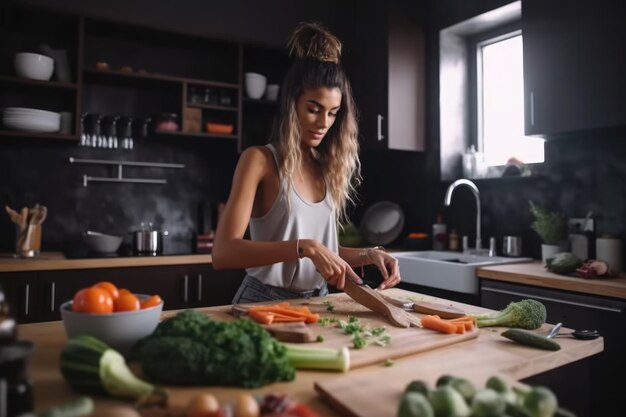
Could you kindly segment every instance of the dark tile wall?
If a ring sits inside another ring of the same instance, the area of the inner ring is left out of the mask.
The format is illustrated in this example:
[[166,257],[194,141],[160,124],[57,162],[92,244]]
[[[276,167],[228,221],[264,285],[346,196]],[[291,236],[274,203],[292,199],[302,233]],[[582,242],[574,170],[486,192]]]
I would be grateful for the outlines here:
[[[0,201],[16,209],[38,203],[48,206],[49,214],[43,225],[42,246],[44,250],[58,250],[73,249],[81,244],[81,232],[89,230],[125,236],[127,244],[131,241],[130,231],[138,229],[141,221],[149,221],[171,234],[164,239],[165,251],[186,252],[191,251],[192,237],[202,225],[210,229],[215,214],[214,205],[227,198],[237,156],[235,143],[220,143],[216,139],[208,140],[172,137],[171,139],[147,139],[136,141],[134,150],[130,151],[80,148],[76,144],[46,140],[4,139],[0,150]],[[87,187],[82,186],[82,174],[101,177],[117,176],[117,168],[94,165],[69,164],[69,156],[77,158],[123,160],[185,164],[185,169],[140,168],[124,167],[124,176],[131,178],[162,178],[168,181],[167,185],[144,184],[89,183]],[[5,214],[0,219],[0,251],[12,251],[15,240],[15,230]]]

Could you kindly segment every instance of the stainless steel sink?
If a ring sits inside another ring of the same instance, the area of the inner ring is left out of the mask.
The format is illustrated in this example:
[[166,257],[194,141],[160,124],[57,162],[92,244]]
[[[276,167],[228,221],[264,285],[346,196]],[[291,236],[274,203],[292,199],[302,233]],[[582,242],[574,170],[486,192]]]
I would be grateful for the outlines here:
[[478,279],[475,272],[478,267],[513,263],[532,262],[531,258],[494,257],[464,253],[445,251],[418,251],[414,252],[396,252],[392,254],[398,259],[402,278],[402,282],[409,283],[463,293],[478,294]]

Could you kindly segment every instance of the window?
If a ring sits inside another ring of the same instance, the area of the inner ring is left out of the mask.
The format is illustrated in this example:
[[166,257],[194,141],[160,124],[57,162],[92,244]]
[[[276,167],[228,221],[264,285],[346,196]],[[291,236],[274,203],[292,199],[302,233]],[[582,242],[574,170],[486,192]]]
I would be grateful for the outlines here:
[[487,35],[483,35],[470,42],[470,48],[475,48],[475,54],[469,54],[475,56],[475,71],[470,70],[470,74],[475,73],[473,88],[476,106],[473,116],[475,128],[475,142],[479,151],[483,153],[486,166],[504,166],[510,158],[515,158],[526,164],[544,162],[544,139],[524,136],[524,101],[522,35],[520,30],[509,31],[505,33],[491,32]]

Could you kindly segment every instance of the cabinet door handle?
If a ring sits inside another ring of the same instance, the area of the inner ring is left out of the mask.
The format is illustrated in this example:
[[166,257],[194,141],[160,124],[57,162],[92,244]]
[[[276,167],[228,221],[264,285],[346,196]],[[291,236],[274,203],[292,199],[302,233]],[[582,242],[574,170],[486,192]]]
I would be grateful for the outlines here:
[[197,281],[197,301],[201,301],[202,299],[202,282],[203,278],[202,274],[198,274]]
[[183,282],[183,302],[186,303],[188,302],[188,288],[189,280],[188,275],[184,275]]
[[384,117],[382,115],[378,114],[377,117],[377,139],[378,141],[382,141],[384,138],[384,136],[382,132],[382,122],[384,119]]
[[530,122],[531,126],[534,126],[535,122],[534,117],[534,92],[531,91],[530,94]]
[[489,287],[482,286],[482,291],[487,292],[499,293],[508,295],[512,295],[521,297],[526,298],[530,298],[564,304],[580,307],[584,307],[599,310],[617,313],[622,313],[623,309],[601,306],[593,304],[585,303],[563,300],[551,297],[540,296],[514,291],[505,290]]
[[29,284],[25,284],[24,293],[25,298],[24,299],[24,316],[28,316],[29,314],[29,310],[30,290],[30,286]]
[[51,283],[50,292],[50,311],[53,312],[55,311],[55,291],[56,287],[55,282],[53,282]]

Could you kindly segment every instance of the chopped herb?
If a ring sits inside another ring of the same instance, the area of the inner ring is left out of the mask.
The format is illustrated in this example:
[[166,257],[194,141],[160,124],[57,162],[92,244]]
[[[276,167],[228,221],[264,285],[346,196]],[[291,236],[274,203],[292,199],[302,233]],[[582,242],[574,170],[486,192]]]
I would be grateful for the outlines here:
[[390,358],[389,358],[384,361],[384,366],[386,367],[390,367],[394,365],[394,360]]
[[320,335],[317,336],[316,341],[319,342],[323,342],[324,340],[324,336],[320,334]]
[[331,301],[324,301],[323,304],[324,305],[326,306],[326,310],[331,312],[334,311],[335,308]]
[[323,326],[329,326],[338,322],[338,319],[334,317],[321,317],[318,321],[318,325]]
[[380,346],[386,346],[390,343],[391,339],[392,338],[388,335],[384,335],[374,341],[374,343]]
[[360,349],[365,348],[368,344],[368,340],[364,337],[358,333],[354,333],[352,337],[353,345],[355,349]]
[[372,329],[371,331],[374,336],[379,336],[386,332],[386,328],[384,326],[382,327],[377,327]]

